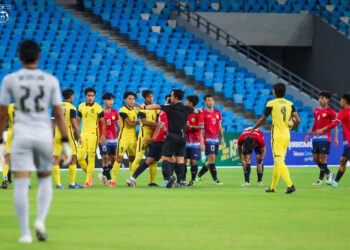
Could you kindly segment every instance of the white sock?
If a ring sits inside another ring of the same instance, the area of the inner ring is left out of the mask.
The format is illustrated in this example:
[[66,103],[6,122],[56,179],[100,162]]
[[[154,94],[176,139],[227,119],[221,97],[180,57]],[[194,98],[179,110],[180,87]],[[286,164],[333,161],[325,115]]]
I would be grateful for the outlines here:
[[53,191],[52,186],[51,175],[47,177],[38,179],[39,185],[37,197],[37,216],[36,220],[42,222],[45,226],[45,220],[51,203]]
[[29,221],[29,210],[28,193],[30,182],[30,178],[15,178],[14,183],[14,200],[15,208],[18,220],[20,225],[22,236],[30,236]]

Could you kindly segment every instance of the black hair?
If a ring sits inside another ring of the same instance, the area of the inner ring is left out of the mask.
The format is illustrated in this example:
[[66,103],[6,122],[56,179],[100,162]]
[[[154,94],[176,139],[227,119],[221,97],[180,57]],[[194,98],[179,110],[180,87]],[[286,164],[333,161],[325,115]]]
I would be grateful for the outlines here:
[[89,92],[93,92],[95,96],[96,94],[96,90],[93,88],[89,87],[85,89],[85,94],[86,96]]
[[18,47],[19,53],[19,58],[25,63],[33,63],[37,60],[41,50],[39,44],[32,40],[24,40],[24,41],[20,43]]
[[170,96],[171,98],[171,94],[167,94],[169,95],[166,95],[165,99],[167,100]]
[[149,96],[151,94],[152,94],[154,93],[150,90],[143,90],[142,93],[143,98],[145,98]]
[[341,98],[345,100],[349,106],[350,104],[350,93],[344,93]]
[[244,139],[243,144],[243,151],[249,154],[251,154],[253,150],[254,146],[254,138],[252,136],[248,136]]
[[[165,100],[166,98],[166,104],[171,104],[171,98],[171,94],[167,94],[169,95],[166,95]],[[168,99],[169,97],[170,99]]]
[[178,99],[180,101],[183,99],[184,95],[184,91],[180,89],[174,89],[172,92],[174,97]]
[[206,101],[207,98],[213,98],[214,100],[214,96],[210,94],[208,94],[204,96],[203,100]]
[[62,95],[64,99],[65,100],[69,99],[73,94],[74,96],[74,90],[73,90],[69,88],[66,89],[65,88],[62,92]]
[[135,97],[136,98],[137,97],[136,93],[135,93],[131,91],[128,91],[124,93],[123,99],[127,99],[129,95],[130,96],[131,95]]
[[322,91],[319,93],[319,97],[321,97],[321,96],[326,98],[329,99],[331,98],[331,93],[328,91],[323,90],[324,91]]
[[186,98],[187,100],[191,102],[194,107],[198,104],[199,100],[199,99],[197,95],[188,95]]
[[109,100],[114,99],[114,95],[108,92],[104,94],[102,98],[104,100]]
[[273,88],[275,92],[275,94],[277,98],[282,98],[284,97],[286,92],[286,88],[285,84],[278,82],[279,83],[275,83],[273,86]]

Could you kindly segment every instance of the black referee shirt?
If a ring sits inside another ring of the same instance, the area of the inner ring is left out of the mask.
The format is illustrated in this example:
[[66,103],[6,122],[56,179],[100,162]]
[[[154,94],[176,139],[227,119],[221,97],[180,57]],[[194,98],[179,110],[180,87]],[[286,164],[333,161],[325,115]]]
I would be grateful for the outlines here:
[[184,106],[182,102],[180,102],[176,104],[165,105],[161,105],[161,109],[165,112],[166,112],[168,121],[168,129],[169,133],[171,133],[176,134],[180,136],[185,137],[185,130],[186,128],[188,115],[194,112],[194,109],[190,107]]

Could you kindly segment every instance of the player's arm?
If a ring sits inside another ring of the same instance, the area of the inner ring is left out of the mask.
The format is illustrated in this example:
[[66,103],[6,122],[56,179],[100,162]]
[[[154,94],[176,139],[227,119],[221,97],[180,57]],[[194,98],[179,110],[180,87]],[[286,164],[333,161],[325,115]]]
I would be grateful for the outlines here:
[[98,117],[102,124],[102,129],[101,140],[101,144],[104,145],[106,144],[106,125],[107,127],[106,119],[104,117],[104,113],[102,110]]
[[78,138],[78,143],[82,144],[82,140],[80,132],[78,126],[76,117],[76,113],[75,110],[71,109],[70,112],[70,120],[74,131]]
[[219,126],[219,131],[221,138],[221,145],[224,146],[226,145],[224,136],[223,127],[222,129],[222,124],[220,121]]
[[266,120],[270,114],[271,114],[272,110],[273,107],[268,104],[270,103],[268,103],[265,108],[265,109],[264,113],[252,128],[250,132],[253,133],[254,133],[255,129],[256,129],[263,125],[266,121]]
[[296,129],[300,123],[300,118],[293,104],[292,106],[292,114],[291,114],[294,119],[294,122],[292,128],[289,130],[293,130],[292,131]]
[[118,121],[114,124],[116,124],[118,132],[120,131],[120,122]]
[[64,118],[61,106],[59,105],[54,105],[53,108],[53,114],[55,118],[57,125],[61,133],[62,137],[62,141],[68,141],[67,131],[67,127]]
[[205,151],[205,147],[202,134],[203,134],[202,130],[201,129],[200,138],[200,147],[201,151]]
[[51,123],[52,127],[53,135],[55,138],[55,125],[56,123],[54,119],[51,119]]
[[309,140],[311,136],[314,131],[315,126],[315,122],[313,122],[312,127],[311,126],[310,130],[305,138],[305,142],[306,144]]
[[123,118],[126,123],[131,127],[137,127],[135,126],[139,125],[139,121],[131,121],[126,113],[121,112],[119,115],[119,116]]
[[166,128],[163,123],[158,123],[154,131],[152,138],[148,139],[145,139],[145,143],[148,144],[152,143],[153,142],[154,142],[158,135],[160,131],[160,130],[164,130],[164,127],[166,131]]
[[334,137],[335,135],[334,143],[336,146],[337,148],[339,146],[338,133],[338,127],[334,127]]
[[77,124],[78,128],[81,122],[82,116],[82,115],[80,111],[79,110],[78,108],[77,120]]
[[202,125],[194,125],[188,124],[188,127],[194,130],[200,130],[204,129],[204,124]]
[[318,129],[316,132],[316,134],[319,134],[325,131],[325,130],[334,128],[338,126],[342,121],[344,117],[342,110],[341,110],[338,115],[336,120],[327,126],[321,129]]
[[154,123],[146,120],[146,114],[141,111],[139,111],[138,115],[141,121],[144,126],[155,127],[157,126],[157,123]]
[[238,150],[239,158],[241,162],[243,169],[247,168],[246,167],[246,164],[243,153],[243,149],[242,145],[239,145],[239,143],[237,148]]
[[142,107],[141,105],[141,109],[150,110],[160,110],[162,109],[161,105],[157,104],[153,104],[149,105],[146,105]]
[[8,106],[2,105],[0,107],[0,144],[4,143],[3,142],[3,133],[6,128],[8,120]]

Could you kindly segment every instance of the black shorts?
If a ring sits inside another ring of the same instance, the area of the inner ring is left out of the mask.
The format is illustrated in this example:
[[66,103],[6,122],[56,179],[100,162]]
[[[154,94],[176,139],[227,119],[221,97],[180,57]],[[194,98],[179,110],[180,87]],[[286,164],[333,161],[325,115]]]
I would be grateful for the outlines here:
[[116,155],[116,153],[117,145],[101,145],[100,143],[99,148],[101,156],[102,155]]
[[201,153],[200,148],[186,148],[185,151],[185,159],[197,160],[201,160]]
[[169,157],[175,156],[178,157],[183,157],[185,156],[186,138],[172,133],[169,133],[166,137],[163,148],[162,152],[162,156]]
[[344,146],[344,150],[342,156],[348,159],[350,159],[350,147],[346,146]]
[[312,144],[312,153],[315,154],[328,154],[330,153],[330,149],[331,143],[327,141],[313,141]]
[[[261,147],[258,147],[254,148],[254,150],[256,155],[261,155],[262,153],[262,148]],[[253,152],[248,152],[246,149],[244,152],[243,150],[243,155],[251,155],[252,153]]]
[[205,153],[206,155],[213,154],[218,155],[218,151],[219,145],[206,144],[205,147]]
[[152,143],[149,146],[149,150],[147,154],[146,153],[146,157],[150,157],[155,159],[155,161],[159,161],[161,157],[162,153],[162,149],[164,144],[164,142],[157,141]]

